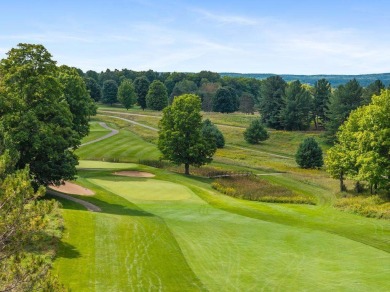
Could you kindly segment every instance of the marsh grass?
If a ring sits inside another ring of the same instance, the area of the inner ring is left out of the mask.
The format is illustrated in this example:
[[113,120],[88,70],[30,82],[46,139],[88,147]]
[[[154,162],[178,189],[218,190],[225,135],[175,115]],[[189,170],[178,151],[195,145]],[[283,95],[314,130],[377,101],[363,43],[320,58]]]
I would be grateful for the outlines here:
[[253,175],[249,176],[242,176],[221,178],[217,179],[212,183],[212,187],[220,192],[233,197],[249,200],[256,201],[279,203],[313,204],[315,204],[315,198],[311,196],[306,196],[293,191],[285,187],[271,183],[268,181]]
[[387,199],[387,201],[378,195],[368,196],[360,195],[362,196],[350,196],[341,198],[336,201],[334,205],[335,208],[351,213],[357,214],[373,218],[390,219],[390,203]]

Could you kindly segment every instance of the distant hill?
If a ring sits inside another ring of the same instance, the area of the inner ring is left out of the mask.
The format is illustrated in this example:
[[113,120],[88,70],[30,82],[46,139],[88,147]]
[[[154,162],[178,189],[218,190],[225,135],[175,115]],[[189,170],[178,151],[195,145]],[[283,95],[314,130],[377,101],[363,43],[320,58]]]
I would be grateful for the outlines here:
[[[382,73],[380,74],[375,74],[353,75],[300,75],[280,74],[286,82],[298,80],[302,83],[306,83],[312,85],[318,80],[324,78],[328,80],[334,88],[335,87],[346,83],[350,80],[354,78],[361,84],[361,86],[365,87],[374,81],[378,79],[382,81],[388,87],[390,83],[390,73]],[[238,73],[218,73],[222,76],[241,77],[246,77],[260,79],[264,79],[278,74],[268,74],[248,73],[244,74]]]

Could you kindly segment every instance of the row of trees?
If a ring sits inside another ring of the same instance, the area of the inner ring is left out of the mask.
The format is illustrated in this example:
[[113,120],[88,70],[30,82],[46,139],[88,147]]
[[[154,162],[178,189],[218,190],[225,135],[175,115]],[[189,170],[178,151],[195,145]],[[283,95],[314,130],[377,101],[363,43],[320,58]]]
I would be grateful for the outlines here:
[[74,151],[89,132],[89,116],[96,114],[96,107],[90,96],[83,78],[77,69],[66,66],[57,66],[50,54],[42,45],[21,44],[7,52],[7,58],[0,60],[0,291],[62,291],[63,287],[50,274],[51,261],[55,255],[56,244],[61,234],[61,219],[57,204],[52,201],[38,199],[45,194],[45,186],[52,184],[59,184],[64,180],[74,179],[78,162]]
[[[363,89],[354,78],[344,85],[333,88],[326,79],[320,79],[312,86],[295,81],[287,83],[279,76],[272,76],[263,80],[259,80],[252,78],[221,76],[219,74],[207,71],[202,71],[198,73],[158,73],[153,71],[139,72],[124,69],[112,71],[108,70],[100,73],[89,71],[84,75],[92,97],[96,100],[111,104],[119,100],[126,107],[137,102],[143,109],[147,108],[160,110],[172,102],[175,97],[184,94],[195,94],[201,97],[201,110],[228,113],[239,111],[247,113],[253,113],[258,109],[262,122],[267,126],[275,129],[296,130],[307,130],[312,124],[317,129],[326,129],[326,135],[329,142],[334,142],[337,129],[346,119],[351,111],[359,106],[368,104],[372,95],[379,93],[386,86],[378,79]],[[131,102],[126,100],[117,93],[118,89],[111,89],[122,85],[123,81],[132,82],[134,90],[129,89],[128,98]],[[99,94],[101,85],[103,94]],[[155,94],[148,92],[151,88]],[[147,102],[149,95],[150,103]]]

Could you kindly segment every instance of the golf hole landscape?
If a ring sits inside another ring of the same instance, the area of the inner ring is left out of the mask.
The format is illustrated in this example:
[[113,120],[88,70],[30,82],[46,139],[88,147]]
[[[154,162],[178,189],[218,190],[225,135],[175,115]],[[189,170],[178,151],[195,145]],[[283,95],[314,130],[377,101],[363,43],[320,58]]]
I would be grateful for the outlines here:
[[[0,292],[182,292],[199,291],[222,292],[301,292],[390,292],[390,73],[362,74],[360,70],[389,69],[389,8],[362,1],[294,1],[280,5],[273,1],[159,1],[149,0],[77,2],[77,9],[68,10],[76,1],[1,1],[0,33]],[[288,70],[314,70],[316,75],[285,75],[254,73],[228,73],[234,70]],[[281,20],[294,10],[298,16],[284,24],[264,14],[272,5]],[[349,18],[346,27],[336,28],[345,11],[357,15],[354,29]],[[321,11],[320,6],[335,18],[314,26]],[[334,68],[361,75],[324,74]],[[134,66],[129,69],[105,69],[111,66]],[[34,43],[9,44],[19,38]],[[55,57],[41,44],[46,40]],[[379,28],[364,30],[373,21]],[[16,32],[8,22],[18,22]],[[221,72],[202,70],[213,66]],[[334,31],[325,31],[331,21]],[[41,14],[43,19],[26,21]],[[196,23],[196,29],[189,29],[190,22]]]
[[[75,291],[304,291],[386,291],[389,287],[388,277],[390,269],[389,240],[389,221],[372,219],[335,210],[329,203],[334,198],[322,187],[313,183],[296,181],[285,174],[275,174],[256,171],[260,176],[282,181],[284,185],[295,184],[295,189],[315,194],[317,205],[264,203],[239,199],[224,195],[212,188],[210,179],[197,176],[189,177],[179,173],[134,163],[113,163],[105,160],[114,160],[122,145],[126,145],[127,156],[123,160],[133,161],[147,157],[159,157],[155,145],[143,141],[138,135],[122,127],[117,135],[80,148],[77,153],[81,157],[76,184],[93,192],[94,196],[73,195],[101,208],[100,212],[87,211],[82,205],[60,198],[65,225],[65,230],[54,266],[61,281]],[[91,135],[95,137],[97,132],[103,136],[107,134],[96,122],[92,122]],[[267,156],[266,153],[252,153],[249,148],[246,155],[254,158]],[[112,118],[101,116],[101,120],[112,121],[111,127],[118,127]],[[117,116],[125,116],[124,112],[118,111]],[[279,158],[268,156],[272,161]]]

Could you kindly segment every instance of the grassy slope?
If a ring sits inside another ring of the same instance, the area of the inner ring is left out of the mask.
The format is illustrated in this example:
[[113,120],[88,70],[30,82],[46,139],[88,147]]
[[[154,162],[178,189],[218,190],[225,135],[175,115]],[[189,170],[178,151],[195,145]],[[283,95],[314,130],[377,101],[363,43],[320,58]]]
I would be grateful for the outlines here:
[[[241,201],[212,193],[205,183],[178,175],[168,174],[160,170],[148,170],[158,173],[156,179],[127,178],[109,175],[110,170],[105,171],[93,171],[83,170],[80,174],[85,186],[98,190],[98,197],[87,199],[105,208],[103,201],[114,201],[118,205],[123,205],[124,201],[114,195],[123,197],[132,208],[139,208],[166,223],[175,238],[167,238],[153,246],[150,251],[159,250],[176,238],[185,259],[191,268],[207,288],[214,291],[224,286],[224,290],[257,291],[262,288],[285,290],[314,290],[347,289],[385,291],[388,287],[386,275],[389,271],[387,264],[390,258],[388,253],[342,236],[330,234],[338,227],[357,226],[357,232],[371,234],[371,241],[365,243],[375,245],[375,241],[384,241],[389,238],[389,222],[374,220],[346,214],[318,207],[268,204]],[[102,250],[117,250],[112,261],[110,256],[102,262],[98,262],[97,266],[104,270],[104,265],[115,264],[117,271],[106,271],[106,275],[117,276],[125,267],[123,261],[125,255],[121,251],[123,242],[131,242],[128,248],[135,247],[151,238],[147,233],[135,239],[134,233],[126,237],[124,230],[132,230],[133,217],[123,215],[111,222],[111,215],[101,214],[93,215],[99,217],[104,215],[103,220],[95,220],[95,226],[102,225],[98,237],[95,233],[95,241],[99,241],[95,248],[95,254]],[[150,217],[140,216],[137,224],[150,225]],[[150,257],[147,262],[151,266],[162,265],[156,258]],[[114,284],[104,277],[106,284],[99,283],[97,288],[108,287]],[[178,285],[171,283],[167,278],[161,277],[164,287]],[[89,162],[89,167],[95,169],[100,166],[100,162]],[[193,287],[191,279],[178,287]],[[121,275],[118,281],[135,280]],[[346,229],[342,231],[348,236],[354,233]],[[90,275],[93,282],[99,275]],[[99,237],[106,233],[104,243]],[[209,202],[200,199],[197,194]],[[72,265],[78,265],[73,259]],[[78,223],[69,221],[71,225]],[[322,232],[328,228],[330,232]],[[83,231],[75,231],[75,235]],[[78,243],[76,238],[72,244]],[[122,224],[127,227],[122,230]],[[66,272],[61,275],[66,278]],[[166,182],[158,179],[173,181]],[[136,207],[129,202],[135,203]]]
[[[171,180],[171,183],[153,179],[159,185],[147,183],[147,179],[131,179],[108,175],[110,168],[135,168],[134,164],[113,164],[105,162],[82,162],[79,167],[104,170],[82,170],[80,180],[84,185],[98,191],[98,196],[86,199],[102,207],[105,214],[89,213],[78,209],[73,203],[65,202],[64,216],[68,227],[56,266],[62,280],[78,291],[89,290],[103,291],[108,289],[129,290],[129,283],[141,283],[139,287],[133,286],[132,290],[137,291],[160,287],[169,290],[182,290],[201,289],[202,285],[197,277],[211,290],[229,287],[233,290],[258,290],[258,288],[284,290],[310,289],[365,290],[387,291],[389,287],[385,279],[388,272],[390,227],[388,222],[360,217],[342,213],[327,207],[268,204],[243,201],[215,194],[204,180],[195,180],[154,170],[160,175],[156,179]],[[319,197],[326,197],[328,191],[315,185],[304,183],[297,184],[293,174],[272,177],[286,184],[309,192],[324,191]],[[135,151],[129,151],[121,159],[125,161],[137,161],[138,154],[150,146],[149,153],[159,156],[153,145],[137,140],[142,147]],[[105,146],[105,151],[99,153],[113,159],[117,149],[108,145],[95,145],[84,152],[85,157]],[[161,230],[161,241],[153,243],[147,253],[149,258],[142,257],[142,246],[147,242],[155,240],[157,230]],[[138,137],[123,130],[120,134],[122,142],[128,145]],[[136,261],[141,270],[129,269],[129,261]],[[162,269],[155,272],[156,265]]]

